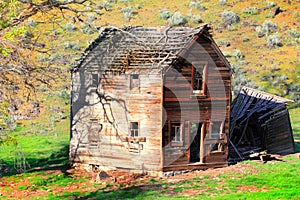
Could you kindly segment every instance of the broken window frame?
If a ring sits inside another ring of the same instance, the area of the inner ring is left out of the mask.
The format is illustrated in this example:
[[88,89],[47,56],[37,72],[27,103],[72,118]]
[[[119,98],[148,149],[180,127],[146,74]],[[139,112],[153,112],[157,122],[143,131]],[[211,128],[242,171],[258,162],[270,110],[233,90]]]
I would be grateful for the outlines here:
[[[206,82],[207,78],[208,62],[196,62],[192,63],[192,71],[191,88],[191,95],[194,96],[200,97],[203,96],[205,97],[207,94],[207,86]],[[196,66],[200,66],[198,65],[202,65],[203,69],[201,70],[202,72],[202,80],[200,84],[200,85],[197,86],[200,88],[196,89],[195,88],[195,76],[197,72],[198,71]]]
[[207,139],[222,139],[223,129],[224,125],[224,121],[213,121],[209,122],[209,138]]
[[170,143],[172,147],[176,147],[183,146],[184,128],[184,122],[182,122],[168,121],[168,128]]

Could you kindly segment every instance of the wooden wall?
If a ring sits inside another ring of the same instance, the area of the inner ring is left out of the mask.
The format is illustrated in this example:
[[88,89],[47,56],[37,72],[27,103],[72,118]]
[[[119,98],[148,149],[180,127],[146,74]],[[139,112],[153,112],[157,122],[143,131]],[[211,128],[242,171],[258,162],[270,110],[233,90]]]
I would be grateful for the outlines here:
[[[169,165],[179,166],[190,164],[190,148],[191,140],[190,136],[192,123],[199,123],[203,124],[204,143],[203,150],[206,152],[202,152],[205,157],[202,161],[203,163],[226,163],[227,157],[227,135],[229,131],[229,122],[231,91],[231,71],[229,67],[219,51],[214,42],[201,35],[194,44],[182,55],[183,59],[175,64],[173,68],[167,71],[164,78],[164,107],[166,112],[165,121],[180,122],[184,123],[184,144],[180,147],[172,147],[168,133],[170,127],[165,123],[163,134],[164,148],[164,164],[166,168]],[[192,64],[197,62],[204,63],[208,65],[206,81],[207,87],[207,96],[194,97],[191,92],[192,74]],[[209,124],[215,121],[224,121],[223,131],[224,135],[219,139],[209,139],[208,136],[210,127]],[[210,152],[212,145],[219,143],[223,143],[223,150],[218,152]]]
[[[73,116],[72,121],[72,135],[71,140],[70,155],[72,163],[89,164],[112,167],[147,170],[156,170],[161,169],[161,157],[162,104],[162,81],[161,74],[139,74],[139,88],[130,89],[130,70],[127,74],[121,74],[111,73],[99,74],[100,82],[97,94],[96,88],[91,86],[91,81],[78,81],[73,84],[73,96],[78,96],[74,93],[80,93],[79,96],[85,96],[85,101],[81,100],[81,102],[74,100],[72,112]],[[139,138],[131,139],[129,127],[130,121],[135,121],[139,122]],[[91,76],[89,72],[83,71],[73,75],[73,80],[81,76],[90,80]],[[86,89],[79,90],[84,82]],[[140,72],[131,72],[135,74]]]

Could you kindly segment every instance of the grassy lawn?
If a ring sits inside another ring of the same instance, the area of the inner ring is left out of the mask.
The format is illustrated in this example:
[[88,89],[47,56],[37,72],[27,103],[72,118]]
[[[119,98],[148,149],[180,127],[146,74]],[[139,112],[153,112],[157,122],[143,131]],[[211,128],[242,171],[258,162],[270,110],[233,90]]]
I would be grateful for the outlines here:
[[[68,118],[56,123],[55,128],[51,129],[47,134],[37,130],[34,134],[27,131],[32,127],[19,126],[15,132],[11,134],[17,138],[19,143],[19,149],[12,146],[1,147],[0,155],[2,160],[2,164],[9,168],[13,168],[15,160],[15,156],[21,153],[25,156],[27,165],[31,167],[29,171],[18,174],[13,170],[8,171],[1,181],[3,187],[0,188],[0,193],[3,194],[2,198],[24,198],[28,196],[34,199],[74,199],[78,198],[85,199],[157,199],[231,199],[299,199],[300,195],[299,184],[300,186],[300,159],[291,156],[282,158],[282,161],[271,161],[264,164],[257,161],[246,161],[230,167],[219,169],[225,171],[216,175],[212,171],[207,175],[205,170],[198,175],[194,175],[187,178],[160,179],[156,178],[141,180],[127,184],[121,184],[113,182],[102,182],[98,183],[91,181],[91,177],[85,173],[77,174],[66,171],[68,164],[68,145],[69,141],[68,126]],[[299,122],[297,121],[299,113],[297,109],[290,110],[294,133],[298,130]],[[296,143],[297,150],[299,153],[299,143]],[[295,140],[299,141],[296,135]]]
[[300,174],[300,159],[291,156],[285,158],[281,161],[271,161],[265,164],[257,161],[247,161],[227,168],[219,169],[224,171],[215,176],[211,170],[208,176],[205,170],[196,175],[187,178],[179,177],[158,179],[154,178],[142,181],[138,180],[127,185],[110,182],[102,183],[93,183],[89,178],[77,175],[72,175],[59,171],[46,171],[26,173],[3,178],[3,183],[9,185],[0,189],[0,193],[5,194],[3,197],[9,198],[9,192],[17,191],[18,195],[30,195],[34,199],[104,199],[108,200],[123,199],[190,199],[284,199],[299,199],[300,195],[299,187],[300,181],[299,172]]

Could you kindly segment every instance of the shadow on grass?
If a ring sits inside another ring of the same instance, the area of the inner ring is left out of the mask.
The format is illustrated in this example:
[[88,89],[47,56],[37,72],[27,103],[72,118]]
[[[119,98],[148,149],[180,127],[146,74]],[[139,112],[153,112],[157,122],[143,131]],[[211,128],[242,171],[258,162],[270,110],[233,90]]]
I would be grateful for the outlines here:
[[300,153],[300,141],[298,142],[299,141],[295,142],[295,151],[296,153]]
[[69,161],[69,145],[64,145],[62,148],[57,151],[53,153],[47,158],[38,158],[26,157],[25,161],[27,162],[25,163],[22,161],[21,161],[23,165],[25,164],[26,166],[26,170],[21,171],[21,172],[15,169],[18,168],[15,163],[5,162],[0,163],[0,173],[4,176],[8,176],[18,174],[24,172],[34,172],[38,171],[55,170],[60,170],[64,173],[66,173],[66,170],[70,168]]
[[127,188],[116,190],[103,190],[103,189],[93,192],[85,194],[73,193],[67,192],[60,196],[59,197],[59,198],[64,199],[64,198],[69,199],[76,199],[80,200],[93,199],[103,199],[107,200],[124,199],[145,199],[145,197],[151,197],[156,198],[162,196],[163,190],[163,188],[161,184],[157,183],[149,183],[151,184],[147,184],[138,186],[132,186]]

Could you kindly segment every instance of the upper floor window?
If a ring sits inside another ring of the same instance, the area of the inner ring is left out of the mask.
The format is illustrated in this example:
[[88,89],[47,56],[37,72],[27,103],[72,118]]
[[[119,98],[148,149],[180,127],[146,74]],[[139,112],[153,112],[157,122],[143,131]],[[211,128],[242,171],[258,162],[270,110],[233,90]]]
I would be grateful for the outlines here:
[[192,94],[197,96],[200,95],[206,95],[206,86],[207,68],[207,63],[193,63],[192,68],[192,88],[193,86]]
[[93,73],[92,76],[92,85],[93,87],[97,87],[99,82],[99,78],[97,73]]
[[140,84],[140,79],[139,74],[131,74],[130,77],[130,90],[134,92],[139,92]]

